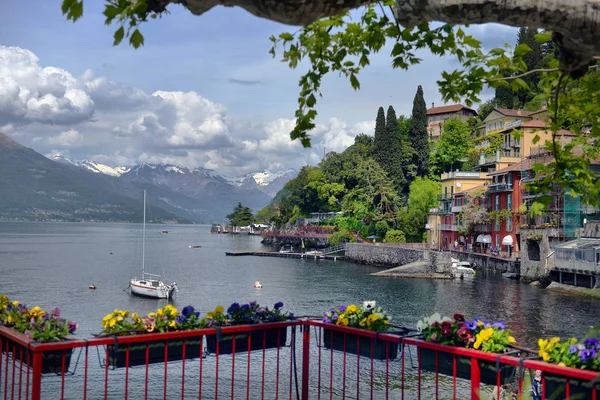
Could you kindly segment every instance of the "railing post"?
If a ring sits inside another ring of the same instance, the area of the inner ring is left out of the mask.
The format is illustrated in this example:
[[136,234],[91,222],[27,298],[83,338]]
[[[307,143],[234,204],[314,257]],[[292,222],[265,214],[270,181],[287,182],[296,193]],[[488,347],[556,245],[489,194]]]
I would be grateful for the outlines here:
[[33,351],[33,360],[32,383],[32,400],[41,400],[41,389],[42,367],[42,352]]
[[308,323],[308,320],[304,320],[302,324],[304,329],[303,330],[303,344],[302,367],[302,400],[309,400],[309,381],[310,345],[310,327]]
[[480,369],[478,361],[476,358],[471,358],[471,400],[480,400]]

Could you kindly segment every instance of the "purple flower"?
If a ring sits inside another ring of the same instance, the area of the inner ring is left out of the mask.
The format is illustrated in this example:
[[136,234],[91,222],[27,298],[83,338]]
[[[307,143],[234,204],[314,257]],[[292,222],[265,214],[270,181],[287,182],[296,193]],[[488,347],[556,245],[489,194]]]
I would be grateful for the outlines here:
[[506,327],[504,322],[503,321],[499,321],[492,324],[492,327],[500,330],[504,330]]
[[333,321],[337,321],[338,319],[338,315],[336,314],[334,314],[332,318]]
[[325,319],[328,315],[328,313],[327,312],[323,312],[322,314]]
[[578,352],[579,350],[578,346],[576,345],[571,345],[568,350],[569,354],[574,354]]
[[239,309],[240,309],[240,305],[237,303],[232,303],[230,307],[228,308],[227,313],[231,314]]
[[6,310],[10,312],[12,309],[12,304],[8,304],[7,308],[8,309]]
[[594,349],[585,349],[580,351],[579,356],[582,361],[587,361],[591,360],[596,357],[597,353],[598,352]]
[[35,319],[32,317],[30,321],[30,325],[31,329],[35,329]]
[[441,329],[442,335],[442,336],[447,337],[451,337],[452,335],[452,330],[451,326],[442,326],[442,331]]
[[248,304],[251,305],[249,306],[253,308],[257,306],[257,302],[256,301],[252,301]]
[[274,305],[274,309],[277,310],[281,309],[282,308],[284,304],[282,302],[278,302]]
[[290,312],[288,315],[288,319],[294,319],[294,314]]
[[242,311],[248,310],[250,309],[250,305],[249,304],[245,304],[240,307]]
[[331,323],[331,320],[329,318],[325,317],[324,319],[323,317],[323,322],[329,324]]
[[28,330],[27,329],[24,333],[24,334],[27,339],[31,339],[31,332]]
[[188,305],[182,309],[181,315],[184,316],[184,319],[188,317],[193,313],[194,313],[194,307],[190,305]]
[[343,313],[344,313],[348,305],[347,304],[343,304],[343,305],[339,307],[339,311]]
[[78,326],[77,323],[71,321],[71,322],[68,323],[68,332],[71,333],[75,332]]
[[471,321],[466,321],[466,322],[465,326],[470,330],[472,331],[477,329],[477,321],[475,320]]
[[465,321],[465,317],[462,315],[457,313],[453,315],[455,316],[454,317],[455,321],[456,321],[460,322]]
[[176,316],[175,322],[179,324],[184,322],[186,318],[183,314],[182,314],[177,317]]
[[584,346],[588,349],[600,350],[600,344],[597,338],[589,338],[584,341]]
[[336,310],[335,307],[331,307],[333,308],[330,308],[330,312],[333,313],[335,313]]
[[466,341],[472,338],[472,335],[469,329],[465,326],[464,326],[457,331],[457,335],[463,340]]
[[60,317],[61,313],[60,309],[56,306],[52,308],[51,311],[52,314],[57,317]]

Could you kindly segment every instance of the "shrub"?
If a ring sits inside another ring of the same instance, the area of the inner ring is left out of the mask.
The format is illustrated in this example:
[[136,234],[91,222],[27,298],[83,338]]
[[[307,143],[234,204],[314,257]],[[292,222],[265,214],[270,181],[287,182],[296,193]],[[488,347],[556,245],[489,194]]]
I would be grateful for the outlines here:
[[386,232],[385,239],[387,243],[405,243],[406,239],[403,231],[391,229]]

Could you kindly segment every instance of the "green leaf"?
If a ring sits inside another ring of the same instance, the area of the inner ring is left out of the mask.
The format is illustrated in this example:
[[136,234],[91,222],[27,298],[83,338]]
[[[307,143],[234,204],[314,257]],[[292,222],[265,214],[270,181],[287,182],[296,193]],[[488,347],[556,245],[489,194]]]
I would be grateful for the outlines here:
[[540,141],[540,137],[539,134],[536,134],[532,140],[532,144],[536,144]]
[[533,51],[527,44],[523,43],[516,47],[514,53],[515,57],[522,57],[528,53]]
[[463,41],[465,45],[475,48],[480,48],[481,46],[481,42],[478,40],[469,35],[468,35],[464,37]]
[[288,32],[284,32],[279,35],[280,39],[284,40],[285,41],[292,41],[294,38],[292,34]]
[[314,95],[315,94],[311,94],[306,100],[306,105],[311,108],[316,104],[316,99]]
[[351,74],[350,77],[350,81],[352,86],[354,90],[359,90],[360,88],[360,84],[358,80],[355,75],[356,74]]
[[535,35],[535,40],[536,42],[541,44],[549,41],[552,37],[552,31],[545,31]]
[[121,26],[119,29],[114,32],[114,41],[113,45],[115,46],[121,43],[122,39],[124,38],[124,34],[125,32],[123,27]]
[[132,34],[130,38],[130,43],[133,47],[137,49],[138,48],[144,44],[144,38],[142,34],[140,33],[138,29],[136,29]]

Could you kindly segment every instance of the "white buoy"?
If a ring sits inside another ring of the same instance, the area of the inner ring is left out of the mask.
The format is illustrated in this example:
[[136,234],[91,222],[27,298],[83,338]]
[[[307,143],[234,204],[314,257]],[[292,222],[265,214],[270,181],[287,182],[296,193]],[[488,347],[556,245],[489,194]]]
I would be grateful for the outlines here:
[[258,289],[262,288],[262,283],[261,285],[260,281],[256,281],[254,284],[254,288],[260,288]]

